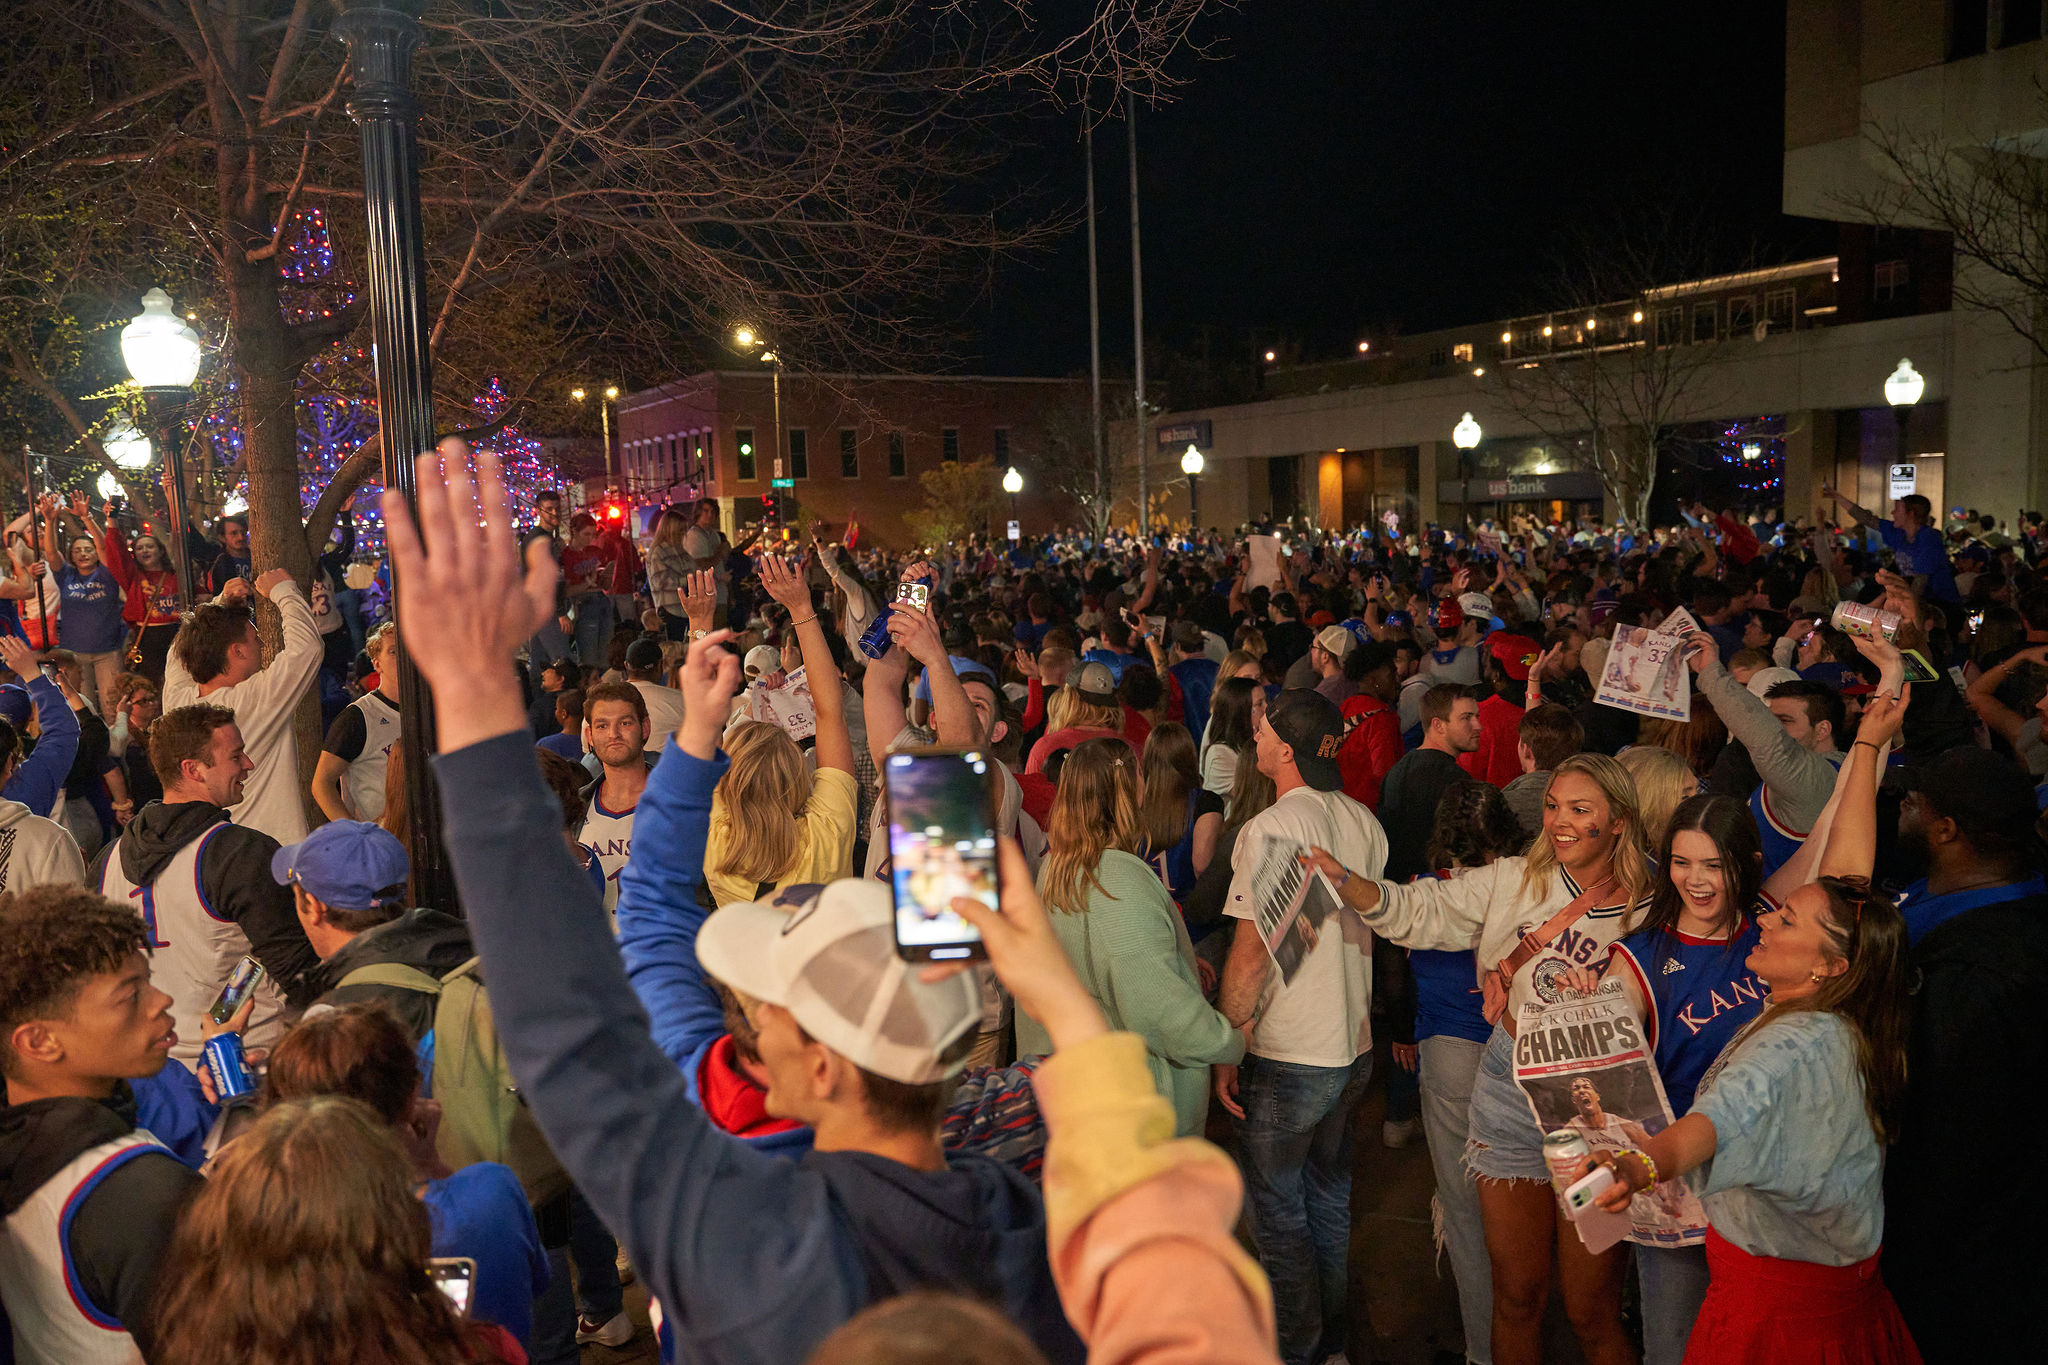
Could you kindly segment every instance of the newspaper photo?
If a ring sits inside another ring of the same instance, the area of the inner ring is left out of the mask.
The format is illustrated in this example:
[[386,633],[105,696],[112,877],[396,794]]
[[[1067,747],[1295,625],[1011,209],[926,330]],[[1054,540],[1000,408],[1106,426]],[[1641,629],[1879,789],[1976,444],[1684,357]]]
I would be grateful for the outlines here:
[[1656,718],[1687,721],[1691,711],[1690,673],[1684,660],[1686,636],[1699,628],[1693,615],[1679,607],[1654,630],[1642,626],[1617,628],[1594,700],[1602,704]]
[[1264,842],[1252,881],[1254,916],[1262,939],[1286,983],[1291,983],[1307,956],[1313,951],[1327,922],[1342,906],[1337,894],[1323,875],[1299,861],[1308,848],[1296,841],[1269,838]]
[[[1620,979],[1605,979],[1591,995],[1550,1004],[1529,1000],[1520,1007],[1515,1044],[1515,1073],[1540,1128],[1547,1133],[1568,1129],[1583,1137],[1594,1153],[1641,1145],[1675,1121],[1639,1019]],[[1656,1248],[1704,1244],[1706,1221],[1703,1207],[1682,1179],[1664,1180],[1632,1199],[1626,1229],[1592,1223],[1602,1215],[1580,1220],[1581,1237],[1597,1253],[1596,1238],[1605,1233]]]
[[813,700],[804,669],[800,667],[788,674],[782,686],[770,689],[753,684],[744,694],[748,717],[753,720],[782,726],[798,743],[815,737],[817,727]]
[[1247,570],[1247,590],[1263,586],[1270,590],[1278,588],[1282,582],[1280,567],[1281,539],[1274,535],[1252,535],[1247,538],[1248,565]]

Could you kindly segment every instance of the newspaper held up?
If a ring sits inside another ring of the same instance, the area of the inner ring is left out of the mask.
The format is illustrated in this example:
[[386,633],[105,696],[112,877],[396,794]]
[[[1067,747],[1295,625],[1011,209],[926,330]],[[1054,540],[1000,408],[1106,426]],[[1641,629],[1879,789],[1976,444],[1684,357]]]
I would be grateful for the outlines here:
[[1681,721],[1690,720],[1691,702],[1690,676],[1684,657],[1687,635],[1699,629],[1696,619],[1683,608],[1677,609],[1654,630],[1643,627],[1622,627],[1616,630],[1594,701],[1643,716]]
[[1298,841],[1268,837],[1263,844],[1252,880],[1255,919],[1259,932],[1285,983],[1291,983],[1342,905],[1334,888],[1322,874],[1301,861],[1309,849]]
[[[1625,1147],[1638,1148],[1675,1121],[1636,1010],[1619,978],[1609,978],[1588,996],[1578,997],[1560,983],[1540,994],[1559,998],[1525,1000],[1518,1015],[1514,1057],[1515,1074],[1539,1127],[1546,1132],[1566,1129],[1579,1133],[1597,1155]],[[1623,1238],[1645,1246],[1668,1247],[1704,1244],[1706,1222],[1705,1210],[1683,1180],[1671,1178],[1633,1197],[1627,1216],[1592,1213],[1578,1221],[1579,1234],[1594,1253]]]
[[773,689],[752,685],[744,693],[747,719],[782,726],[792,739],[800,743],[815,737],[817,728],[814,703],[804,667],[788,673],[782,686]]
[[1277,535],[1252,535],[1247,538],[1248,563],[1247,576],[1247,589],[1265,586],[1270,590],[1279,588],[1283,580],[1280,568],[1281,540]]

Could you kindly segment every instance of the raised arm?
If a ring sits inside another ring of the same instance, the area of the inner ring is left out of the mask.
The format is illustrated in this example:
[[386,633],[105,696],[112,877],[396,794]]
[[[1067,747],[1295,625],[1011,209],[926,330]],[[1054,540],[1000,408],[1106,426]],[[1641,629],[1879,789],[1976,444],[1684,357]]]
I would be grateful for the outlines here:
[[889,618],[888,630],[895,642],[923,664],[932,699],[932,717],[939,744],[947,746],[971,746],[981,742],[980,726],[972,705],[944,647],[928,606],[922,610],[907,603],[896,603]]
[[1860,526],[1869,527],[1877,525],[1880,520],[1877,515],[1841,494],[1833,485],[1824,483],[1821,487],[1822,495],[1831,500],[1842,510],[1848,513]]
[[2017,745],[2020,733],[2026,723],[2026,717],[1997,699],[1996,692],[2022,664],[2048,664],[2048,644],[2022,649],[1979,675],[1966,691],[1966,701],[1987,727],[2013,745]]
[[816,725],[815,756],[817,768],[853,773],[853,755],[837,668],[801,569],[790,561],[764,554],[757,561],[759,575],[766,590],[791,613],[791,624],[796,631],[811,692]]
[[1844,765],[1848,773],[1817,874],[1868,879],[1874,868],[1877,850],[1876,791],[1883,774],[1885,752],[1901,730],[1910,698],[1909,683],[1900,694],[1882,693],[1871,696]]
[[1374,932],[1403,947],[1456,951],[1477,946],[1502,869],[1519,878],[1524,860],[1513,857],[1445,879],[1427,878],[1402,885],[1355,874],[1322,848],[1313,848],[1303,861],[1325,873],[1346,905],[1358,913]]

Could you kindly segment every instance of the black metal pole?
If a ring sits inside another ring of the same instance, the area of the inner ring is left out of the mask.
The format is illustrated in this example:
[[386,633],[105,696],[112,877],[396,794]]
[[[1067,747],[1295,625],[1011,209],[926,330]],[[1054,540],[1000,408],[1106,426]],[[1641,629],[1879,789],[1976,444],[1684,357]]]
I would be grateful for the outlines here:
[[145,414],[151,429],[150,435],[162,453],[167,476],[166,503],[169,524],[165,547],[175,574],[178,593],[177,610],[183,614],[198,605],[187,546],[189,519],[185,496],[184,443],[178,428],[179,408],[190,399],[190,389],[160,386],[143,388]]
[[[425,272],[415,129],[419,110],[410,88],[413,54],[421,39],[417,0],[347,0],[335,29],[349,50],[353,95],[346,109],[360,128],[368,235],[366,285],[370,307],[385,485],[417,508],[413,458],[435,446],[431,357],[422,295]],[[414,891],[420,903],[442,909],[456,908],[453,877],[441,844],[441,813],[428,762],[434,728],[431,694],[402,647],[399,656],[401,747],[410,816]]]

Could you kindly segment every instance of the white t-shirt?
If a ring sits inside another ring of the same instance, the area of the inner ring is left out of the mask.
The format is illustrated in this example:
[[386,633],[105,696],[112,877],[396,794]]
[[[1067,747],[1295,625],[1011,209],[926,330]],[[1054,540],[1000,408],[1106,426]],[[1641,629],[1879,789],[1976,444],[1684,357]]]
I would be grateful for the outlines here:
[[684,712],[683,694],[679,690],[648,680],[634,679],[631,684],[641,693],[648,711],[647,751],[656,754],[665,749],[683,718]]
[[[1370,1049],[1371,934],[1356,915],[1344,910],[1325,928],[1291,983],[1283,983],[1278,970],[1270,970],[1249,1051],[1261,1058],[1307,1066],[1343,1067]],[[1241,828],[1233,852],[1233,878],[1224,913],[1234,918],[1251,919],[1256,911],[1252,883],[1264,841],[1275,838],[1325,849],[1358,876],[1377,877],[1384,871],[1388,841],[1371,810],[1342,794],[1299,786]]]

